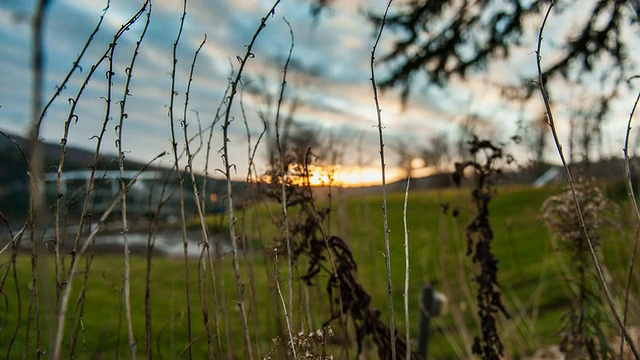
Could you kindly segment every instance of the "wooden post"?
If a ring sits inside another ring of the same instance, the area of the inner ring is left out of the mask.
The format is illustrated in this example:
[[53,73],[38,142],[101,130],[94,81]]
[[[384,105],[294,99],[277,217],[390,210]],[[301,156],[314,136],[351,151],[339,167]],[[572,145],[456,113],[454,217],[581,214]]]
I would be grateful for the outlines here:
[[429,333],[430,319],[435,316],[440,315],[444,312],[445,304],[447,302],[446,297],[444,294],[434,290],[432,284],[427,283],[423,286],[420,301],[420,318],[418,344],[417,353],[421,358],[426,360],[428,357],[428,351]]
[[430,321],[433,298],[433,288],[431,284],[425,284],[422,289],[420,305],[420,317],[419,330],[418,347],[417,351],[418,355],[423,357],[423,359],[427,359],[429,325]]

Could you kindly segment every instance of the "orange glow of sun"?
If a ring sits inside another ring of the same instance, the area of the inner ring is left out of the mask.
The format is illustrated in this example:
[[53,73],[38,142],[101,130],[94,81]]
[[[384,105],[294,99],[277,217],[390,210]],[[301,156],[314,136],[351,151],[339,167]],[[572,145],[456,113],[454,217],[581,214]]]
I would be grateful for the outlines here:
[[[358,167],[354,166],[350,167],[346,166],[334,165],[336,166],[309,166],[309,185],[314,186],[337,186],[348,187],[365,186],[380,185],[382,180],[381,171],[380,167]],[[401,176],[401,171],[393,168],[388,168],[386,175],[387,181],[393,181],[398,180]]]

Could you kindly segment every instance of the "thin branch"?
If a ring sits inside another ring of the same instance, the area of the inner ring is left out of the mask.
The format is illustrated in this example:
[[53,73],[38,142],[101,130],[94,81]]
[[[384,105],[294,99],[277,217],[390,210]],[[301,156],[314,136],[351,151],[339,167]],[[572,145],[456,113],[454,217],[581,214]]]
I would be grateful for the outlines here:
[[[70,108],[64,125],[63,136],[61,140],[61,148],[57,171],[56,186],[56,200],[54,209],[54,238],[59,240],[59,230],[61,199],[64,194],[61,193],[62,177],[66,155],[67,143],[70,127],[73,122],[78,120],[75,110],[83,94],[84,90],[102,62],[108,59],[112,47],[115,47],[118,40],[137,20],[145,11],[149,1],[146,1],[132,17],[118,29],[113,36],[112,40],[100,57],[91,67],[80,86],[74,98],[69,98]],[[85,215],[88,211],[90,199],[89,195],[92,189],[95,172],[95,166],[92,166],[87,184],[86,194],[78,224],[71,257],[71,267],[74,264],[85,220]],[[98,137],[98,141],[96,146],[96,150],[92,164],[95,165],[98,159],[100,145],[103,137]],[[103,133],[106,128],[106,123],[103,123]],[[104,119],[108,120],[108,116]]]
[[[631,124],[640,100],[640,91],[637,96],[629,116],[625,138],[625,142],[623,151],[626,180],[626,184],[629,198],[631,199],[634,213],[636,218],[636,227],[640,226],[640,211],[633,186],[630,167],[629,148],[629,143],[631,128]],[[636,231],[633,248],[629,265],[629,270],[625,290],[625,294],[623,316],[623,325],[626,327],[628,306],[631,283],[633,276],[633,269],[635,265],[636,252],[638,247],[639,239],[638,231]],[[624,343],[621,339],[620,350],[620,357],[622,358],[624,349],[623,344]]]
[[231,175],[231,170],[233,166],[230,161],[228,144],[229,140],[229,129],[231,122],[231,111],[234,99],[237,92],[244,69],[249,59],[255,56],[252,51],[254,45],[259,35],[264,28],[270,16],[275,15],[275,9],[281,0],[277,0],[261,21],[249,44],[243,58],[237,58],[240,63],[235,79],[231,82],[230,91],[225,112],[223,126],[223,144],[222,153],[224,165],[224,172],[227,183],[227,202],[229,214],[228,217],[229,228],[233,251],[232,261],[235,277],[238,296],[238,304],[241,314],[245,340],[245,354],[249,359],[253,359],[253,353],[244,302],[244,285],[241,277],[238,258],[238,249],[237,238],[235,227],[236,223],[233,194],[233,187]]
[[[257,178],[254,178],[253,171],[255,167],[254,161],[256,152],[262,138],[266,131],[266,127],[264,127],[252,149],[251,134],[243,101],[244,91],[240,93],[240,99],[239,103],[244,125],[247,135],[247,142],[248,150],[247,157],[248,161],[247,174],[245,181],[245,191],[250,192],[255,195],[255,188],[253,184],[257,183]],[[254,240],[247,242],[246,238],[246,208],[242,208],[242,229],[243,259],[247,265],[249,278],[255,279],[254,270],[255,261],[254,250]],[[257,309],[255,300],[256,296],[255,282],[251,281],[249,285],[249,294],[250,312],[254,333],[254,337],[258,353],[262,353],[258,331],[258,322],[256,312]],[[254,198],[254,203],[256,202]]]
[[616,309],[599,261],[595,252],[592,240],[587,229],[581,207],[576,192],[574,181],[564,155],[563,149],[560,142],[551,108],[550,99],[545,87],[541,62],[541,49],[544,29],[549,16],[555,3],[552,1],[547,10],[540,28],[537,42],[536,55],[536,62],[538,77],[538,83],[544,102],[548,123],[550,127],[556,148],[566,173],[567,178],[573,195],[575,208],[588,246],[589,253],[599,281],[605,295],[606,301],[610,310],[621,330],[625,339],[636,359],[640,358],[633,341],[618,313]]
[[[130,254],[128,233],[127,204],[127,191],[121,191],[121,211],[124,259],[124,277],[123,281],[125,308],[125,312],[131,359],[135,359],[137,346],[135,337],[133,331],[133,324],[131,312],[130,270]],[[150,22],[151,10],[151,3],[149,3],[146,20],[139,39],[136,43],[129,66],[126,70],[126,80],[124,88],[123,97],[120,103],[120,109],[119,122],[117,128],[117,134],[118,162],[120,174],[120,188],[125,188],[124,170],[124,159],[125,157],[122,145],[122,135],[124,124],[124,119],[128,117],[125,111],[128,96],[130,96],[129,90],[133,71],[136,60],[139,53],[140,46],[145,36]],[[113,58],[113,51],[116,47],[112,47],[112,52],[110,56],[109,83],[111,83]]]
[[[84,254],[93,243],[98,233],[99,233],[109,217],[121,200],[121,192],[126,191],[136,182],[138,178],[153,162],[168,153],[163,152],[154,158],[148,163],[128,182],[124,188],[121,188],[109,205],[106,208],[99,221],[93,229],[78,252],[77,257],[82,257]],[[73,285],[73,278],[77,273],[76,268],[78,262],[75,262],[70,266],[68,279],[61,297],[61,302],[58,319],[53,355],[53,359],[57,360],[61,358],[62,343],[66,321],[66,314]]]
[[275,280],[277,291],[279,295],[282,305],[283,311],[285,316],[289,340],[288,342],[291,348],[292,353],[294,359],[297,359],[296,351],[292,333],[291,324],[289,320],[289,315],[287,309],[287,305],[284,298],[280,287],[278,274],[279,270],[277,269],[278,265],[277,248],[274,249],[275,259],[275,266],[274,273],[276,278]]
[[55,100],[66,88],[66,86],[76,69],[83,70],[79,65],[87,49],[92,42],[95,36],[98,32],[110,6],[110,0],[107,0],[105,7],[94,29],[87,39],[83,47],[78,55],[74,61],[70,70],[69,70],[60,84],[56,86],[56,90],[46,104],[42,110],[40,115],[39,122],[41,123],[46,115],[47,111],[52,104]]
[[391,273],[389,227],[388,222],[386,184],[386,166],[384,152],[384,147],[383,130],[379,100],[374,68],[376,50],[382,35],[388,12],[393,0],[389,0],[383,16],[378,34],[374,44],[372,48],[370,60],[371,80],[376,111],[377,121],[377,125],[379,136],[380,156],[381,164],[383,207],[382,205],[384,227],[385,255],[387,282],[387,291],[388,299],[390,338],[392,360],[396,359],[395,323],[394,316],[392,285]]
[[[196,209],[201,228],[202,241],[201,242],[202,250],[199,261],[199,266],[203,266],[203,257],[205,252],[207,253],[209,262],[213,286],[214,304],[215,308],[213,320],[215,324],[218,356],[222,356],[219,328],[219,322],[217,314],[217,297],[216,278],[213,259],[212,255],[209,249],[210,245],[205,217],[205,212],[203,204],[205,194],[200,195],[198,192],[198,186],[193,168],[193,160],[194,154],[191,153],[187,129],[188,124],[187,119],[187,113],[189,98],[194,71],[198,55],[207,40],[206,34],[202,41],[194,54],[190,69],[189,78],[185,95],[182,125],[184,137],[188,172],[190,176]],[[208,348],[208,354],[210,359],[214,358],[212,346],[212,335],[209,323],[208,306],[206,288],[206,273],[198,276],[201,304]]]
[[404,296],[405,323],[406,349],[406,359],[411,359],[411,345],[410,327],[409,304],[410,263],[409,256],[409,232],[407,224],[407,209],[411,176],[410,175],[407,179],[404,202],[403,213],[403,220],[405,240],[404,246],[405,250],[405,273]]
[[[285,18],[284,20],[288,27],[291,41],[288,54],[282,73],[282,77],[280,91],[276,109],[275,127],[276,137],[276,143],[278,151],[279,161],[279,167],[281,186],[281,197],[285,236],[285,240],[287,252],[287,262],[288,308],[293,310],[293,273],[292,266],[293,258],[291,248],[291,241],[289,225],[288,207],[287,203],[285,174],[286,176],[285,161],[286,153],[287,149],[283,149],[280,137],[280,113],[286,87],[286,77],[294,46],[294,35],[290,24]],[[288,317],[285,310],[285,319],[289,328],[292,321],[292,314]],[[294,346],[293,339],[290,338],[292,349]],[[280,271],[277,267],[275,271]]]
[[[190,288],[190,276],[188,260],[188,242],[186,226],[186,218],[184,202],[185,198],[184,189],[184,178],[180,167],[178,154],[175,128],[174,109],[174,102],[176,95],[176,66],[178,61],[177,56],[177,49],[182,33],[186,16],[187,4],[187,0],[184,0],[182,13],[179,24],[179,29],[175,40],[173,44],[172,58],[171,83],[170,101],[168,113],[170,125],[172,152],[174,156],[174,168],[176,172],[178,190],[179,192],[179,201],[183,249],[185,289],[188,342],[190,345],[193,341]],[[189,359],[193,359],[193,348],[189,346],[188,351]]]

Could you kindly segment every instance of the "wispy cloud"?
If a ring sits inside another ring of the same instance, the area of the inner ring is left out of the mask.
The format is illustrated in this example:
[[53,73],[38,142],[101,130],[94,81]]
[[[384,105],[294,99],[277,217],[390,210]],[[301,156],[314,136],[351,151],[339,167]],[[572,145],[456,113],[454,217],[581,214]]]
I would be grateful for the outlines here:
[[[293,29],[295,45],[290,65],[286,98],[300,101],[295,120],[306,126],[318,129],[351,146],[354,138],[362,138],[363,146],[377,154],[377,132],[370,78],[370,56],[373,30],[362,14],[365,9],[383,9],[386,1],[362,1],[336,2],[334,8],[314,20],[304,2],[283,2],[262,32],[254,49],[255,56],[247,66],[244,86],[259,80],[274,97],[281,83],[282,70],[291,42],[287,20]],[[210,124],[220,103],[232,72],[238,68],[237,56],[243,54],[261,19],[272,4],[264,1],[221,1],[189,0],[183,34],[177,48],[176,89],[176,122],[182,117],[182,106],[191,63],[194,53],[206,34],[207,38],[195,68],[188,112],[189,131],[197,129],[194,110],[198,112],[203,126]],[[406,109],[402,109],[395,91],[382,94],[381,102],[385,133],[390,144],[402,142],[425,146],[429,136],[446,132],[455,133],[458,121],[468,114],[476,114],[482,123],[496,126],[498,135],[504,138],[515,132],[520,109],[505,102],[487,78],[501,82],[531,74],[533,55],[526,45],[514,51],[514,61],[491,66],[485,74],[471,76],[465,80],[454,80],[445,88],[417,86]],[[183,2],[172,0],[154,0],[150,25],[135,67],[128,106],[124,144],[131,158],[147,160],[162,151],[170,150],[168,108],[170,90],[173,44],[177,35]],[[24,133],[29,123],[30,79],[30,29],[28,20],[34,4],[20,1],[4,1],[0,6],[0,129]],[[59,0],[51,3],[46,23],[46,92],[50,95],[69,69],[102,13],[105,3],[98,1]],[[77,71],[60,98],[49,111],[45,120],[43,136],[49,141],[60,141],[63,125],[69,114],[68,98],[75,95],[91,66],[106,49],[115,31],[142,5],[142,0],[112,0],[103,25],[80,65],[83,71]],[[79,120],[71,126],[70,145],[92,148],[95,140],[88,140],[101,129],[104,115],[106,86],[104,64],[86,88],[76,114]],[[116,101],[122,97],[125,71],[142,28],[141,20],[119,40],[114,59],[114,94]],[[246,167],[246,132],[238,106],[232,112],[234,120],[231,129],[231,151],[239,168]],[[265,105],[253,95],[246,93],[244,106],[253,138],[262,131],[262,122],[258,113]],[[115,151],[115,120],[111,119],[106,134],[105,151]],[[221,146],[220,128],[216,126],[214,152]],[[391,36],[383,36],[383,48],[388,46]],[[214,168],[219,165],[219,157],[214,156]],[[390,163],[394,163],[394,153],[390,151]],[[376,156],[370,156],[371,164],[375,164]]]

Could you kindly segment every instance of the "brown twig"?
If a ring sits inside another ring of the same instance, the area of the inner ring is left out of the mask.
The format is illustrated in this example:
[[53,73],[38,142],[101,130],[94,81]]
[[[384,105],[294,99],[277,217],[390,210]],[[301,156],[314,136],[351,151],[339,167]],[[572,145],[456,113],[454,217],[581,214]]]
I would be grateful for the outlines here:
[[[135,359],[137,346],[135,337],[133,331],[133,324],[131,312],[130,269],[130,254],[128,232],[129,232],[127,214],[127,191],[121,191],[121,212],[124,260],[124,277],[123,281],[125,308],[125,312],[130,352],[131,359]],[[120,187],[124,189],[126,185],[124,175],[125,171],[124,164],[125,155],[123,150],[122,137],[124,125],[124,121],[128,116],[125,111],[128,97],[130,96],[130,85],[135,64],[141,44],[147,31],[150,21],[152,4],[149,3],[146,20],[139,39],[136,43],[129,66],[126,70],[126,81],[124,86],[123,97],[119,103],[120,107],[119,121],[117,128],[117,133],[118,163],[120,174]],[[115,47],[112,47],[112,51],[110,55],[110,65],[108,81],[111,84],[114,51]]]
[[379,136],[380,157],[381,163],[382,189],[382,197],[383,207],[382,205],[384,228],[385,252],[385,258],[387,281],[387,290],[388,300],[389,320],[391,352],[392,360],[396,360],[395,324],[394,315],[392,287],[391,270],[389,229],[387,209],[386,178],[386,169],[383,134],[383,130],[379,100],[374,68],[375,62],[375,56],[376,50],[382,35],[388,12],[393,0],[389,0],[386,9],[382,18],[379,31],[371,52],[370,62],[371,76],[371,80],[375,105],[376,109],[377,125]]
[[246,47],[247,49],[243,57],[237,57],[240,64],[237,74],[233,81],[231,82],[230,91],[224,116],[223,128],[223,142],[222,155],[224,164],[224,168],[223,172],[227,183],[227,192],[228,220],[231,241],[233,250],[232,259],[238,298],[237,303],[240,309],[245,340],[245,354],[247,358],[253,359],[253,354],[244,301],[244,285],[241,277],[238,258],[238,250],[237,237],[235,229],[236,220],[235,215],[231,170],[236,167],[231,164],[229,156],[229,129],[231,122],[231,111],[234,99],[237,92],[244,69],[249,59],[255,56],[252,51],[254,45],[259,35],[264,28],[270,16],[273,16],[280,0],[277,0],[267,13],[261,20],[260,24],[249,43]]
[[[640,227],[640,209],[637,202],[635,192],[633,186],[630,167],[629,148],[629,143],[631,128],[632,128],[631,124],[640,100],[640,92],[639,92],[634,103],[628,119],[627,127],[623,152],[627,191],[628,195],[632,202],[633,209],[636,219],[636,223],[637,227]],[[626,325],[631,282],[633,277],[633,271],[635,264],[636,253],[639,241],[639,233],[636,231],[633,248],[629,265],[629,270],[625,290],[625,294],[623,316],[623,325]],[[623,358],[624,345],[623,336],[621,336],[620,353],[620,358]]]
[[[213,259],[209,250],[210,243],[205,216],[205,211],[203,205],[205,193],[201,198],[199,193],[192,160],[194,156],[190,149],[187,127],[187,113],[189,98],[195,65],[199,54],[207,39],[206,34],[194,54],[190,69],[189,78],[185,94],[184,109],[182,123],[187,161],[187,166],[191,181],[197,215],[200,222],[202,240],[200,244],[203,248],[198,262],[200,267],[206,268],[203,264],[204,254],[207,253],[208,257],[213,285],[213,291],[214,299],[217,299],[216,277],[213,264]],[[208,349],[208,354],[210,359],[215,358],[212,346],[212,334],[209,323],[208,305],[206,287],[206,272],[199,273],[198,281],[200,292],[200,298]],[[221,344],[219,339],[220,335],[218,326],[217,303],[216,304],[213,319],[215,324],[216,332],[218,356],[222,356]]]
[[405,241],[404,245],[405,253],[405,271],[404,294],[405,328],[406,356],[406,359],[410,359],[411,355],[411,345],[410,327],[409,304],[410,263],[409,256],[409,230],[407,224],[407,209],[409,194],[410,182],[411,178],[410,175],[407,179],[405,192],[403,212],[404,237]]
[[[60,309],[59,310],[57,328],[55,335],[55,339],[53,353],[53,359],[57,360],[61,358],[62,343],[66,321],[66,316],[73,283],[73,279],[76,274],[77,261],[70,266],[67,282],[61,295]],[[99,231],[101,231],[108,218],[121,200],[121,192],[126,191],[137,181],[138,176],[146,170],[150,164],[159,158],[166,155],[166,153],[162,153],[155,157],[140,170],[127,184],[126,188],[121,188],[109,205],[106,208],[95,227],[91,231],[81,248],[78,249],[77,257],[81,257],[92,244]]]
[[616,309],[599,261],[595,252],[594,247],[585,223],[580,204],[577,197],[574,181],[572,175],[565,158],[563,149],[558,136],[549,96],[546,90],[541,63],[541,49],[544,29],[555,2],[552,1],[548,8],[540,27],[535,54],[538,77],[538,85],[542,95],[549,126],[551,130],[555,145],[563,166],[573,195],[576,211],[577,212],[581,227],[586,239],[590,256],[600,284],[604,292],[607,304],[635,358],[639,359],[640,357],[632,339],[620,317]]
[[[184,183],[184,178],[180,166],[177,145],[178,146],[175,128],[174,109],[174,102],[176,95],[176,66],[178,61],[177,56],[177,49],[182,33],[186,16],[187,0],[184,0],[182,14],[180,20],[178,33],[173,45],[172,69],[170,74],[171,78],[170,100],[168,112],[171,136],[172,152],[174,157],[173,162],[173,166],[176,173],[179,196],[179,203],[182,235],[185,284],[186,307],[188,342],[190,345],[193,340],[192,325],[191,300],[190,289],[190,278],[188,254],[188,242],[186,226]],[[193,350],[189,346],[188,351],[189,360],[193,358]]]
[[[293,31],[289,22],[285,18],[284,20],[288,27],[291,41],[287,58],[282,71],[282,77],[279,96],[277,101],[275,123],[276,144],[279,158],[279,174],[281,190],[281,194],[282,212],[284,228],[284,234],[287,254],[287,301],[286,305],[283,301],[283,306],[290,342],[295,359],[296,357],[295,345],[291,334],[291,329],[293,306],[293,272],[292,268],[293,258],[291,250],[291,240],[289,228],[289,218],[287,204],[287,196],[285,176],[288,169],[286,169],[287,165],[285,159],[285,150],[282,145],[280,129],[280,113],[286,87],[286,77],[294,46],[294,38]],[[275,266],[276,276],[279,271],[279,266]],[[278,283],[276,283],[280,295],[281,291]],[[289,314],[287,311],[288,306]]]

